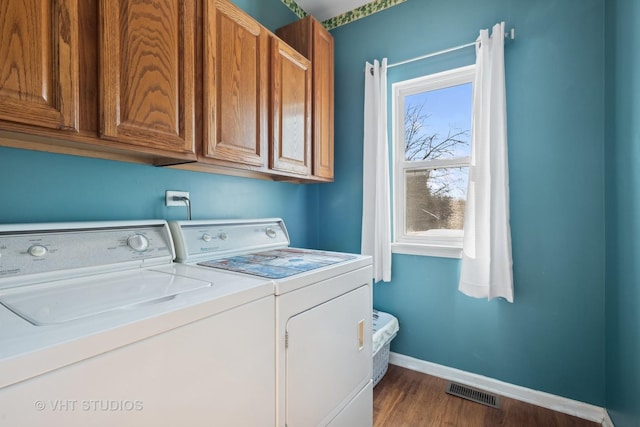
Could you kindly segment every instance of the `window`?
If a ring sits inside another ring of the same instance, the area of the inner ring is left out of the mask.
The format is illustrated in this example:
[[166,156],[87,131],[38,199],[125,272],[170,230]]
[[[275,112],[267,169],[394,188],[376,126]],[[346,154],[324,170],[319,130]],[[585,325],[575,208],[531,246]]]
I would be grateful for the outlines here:
[[472,91],[475,65],[392,84],[393,98],[392,105],[393,128],[394,232],[393,252],[452,257],[461,257],[464,217],[471,150],[471,127]]

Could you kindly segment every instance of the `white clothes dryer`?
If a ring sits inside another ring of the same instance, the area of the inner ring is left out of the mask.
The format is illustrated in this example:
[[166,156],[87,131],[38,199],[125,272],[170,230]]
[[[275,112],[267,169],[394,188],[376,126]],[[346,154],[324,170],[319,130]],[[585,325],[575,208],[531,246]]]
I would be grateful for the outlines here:
[[259,277],[272,281],[276,311],[276,426],[281,427],[327,426],[366,427],[372,426],[372,356],[371,352],[372,286],[371,257],[352,254],[292,248],[284,222],[277,218],[249,220],[226,220],[180,221],[170,223],[177,254],[176,261],[246,277]]

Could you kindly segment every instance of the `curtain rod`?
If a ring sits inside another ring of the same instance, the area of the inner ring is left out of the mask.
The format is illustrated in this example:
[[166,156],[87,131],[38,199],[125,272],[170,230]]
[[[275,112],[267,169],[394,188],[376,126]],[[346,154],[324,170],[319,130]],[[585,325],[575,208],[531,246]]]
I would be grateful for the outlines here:
[[[470,43],[442,50],[424,55],[399,62],[387,65],[387,68],[390,68],[420,60],[436,56],[458,50],[472,46],[476,45],[476,41]],[[515,28],[511,28],[508,32],[504,34],[505,39],[515,40]],[[373,73],[373,70],[370,71]]]

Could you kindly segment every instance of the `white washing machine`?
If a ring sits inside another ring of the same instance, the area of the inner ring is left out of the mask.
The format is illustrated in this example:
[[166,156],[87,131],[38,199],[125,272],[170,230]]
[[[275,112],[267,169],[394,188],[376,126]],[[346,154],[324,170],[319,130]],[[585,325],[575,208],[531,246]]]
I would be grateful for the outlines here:
[[274,337],[274,300],[272,283],[262,279],[210,271],[173,263],[175,252],[166,221],[135,221],[131,222],[0,225],[0,414],[0,425],[28,427],[45,426],[85,427],[138,426],[272,426],[275,420]]
[[270,280],[273,284],[276,306],[276,426],[281,427],[330,426],[367,427],[372,426],[372,357],[371,353],[372,285],[371,257],[351,254],[291,248],[286,228],[282,219],[179,221],[170,223],[177,254],[176,261],[214,270],[230,272],[240,277],[258,277]]

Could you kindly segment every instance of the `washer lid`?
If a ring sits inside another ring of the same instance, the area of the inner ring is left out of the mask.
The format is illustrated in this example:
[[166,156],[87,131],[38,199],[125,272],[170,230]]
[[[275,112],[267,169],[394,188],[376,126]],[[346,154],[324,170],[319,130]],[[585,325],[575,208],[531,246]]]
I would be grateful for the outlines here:
[[15,313],[35,325],[59,324],[115,310],[129,309],[144,304],[155,304],[170,300],[183,293],[212,286],[210,282],[154,271],[140,270],[99,276],[90,276],[39,285],[25,286],[6,290],[0,293],[0,302]]

